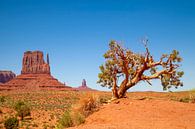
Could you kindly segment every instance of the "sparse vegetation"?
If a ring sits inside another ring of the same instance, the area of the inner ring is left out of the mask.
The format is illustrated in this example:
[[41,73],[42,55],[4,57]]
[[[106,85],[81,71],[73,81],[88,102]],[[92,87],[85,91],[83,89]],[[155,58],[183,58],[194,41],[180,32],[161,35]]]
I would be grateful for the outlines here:
[[179,99],[180,102],[191,103],[195,103],[195,93],[192,91],[190,91],[188,96],[183,97]]
[[98,97],[94,95],[90,94],[87,94],[82,97],[80,99],[75,109],[74,110],[80,113],[86,117],[93,113],[93,112],[97,111],[100,103],[98,101]]
[[68,109],[66,112],[65,110],[65,112],[59,121],[59,124],[58,122],[57,128],[62,129],[60,128],[65,128],[73,126],[73,123],[70,112]]
[[22,118],[21,119],[22,121],[24,119],[24,117],[32,115],[30,114],[30,110],[29,106],[22,101],[18,101],[18,103],[17,101],[14,107],[14,108],[17,112],[17,115]]
[[[38,128],[42,128],[44,124],[54,128],[57,124],[56,121],[58,121],[66,110],[68,109],[79,100],[81,93],[72,91],[40,91],[36,92],[15,92],[11,94],[7,93],[5,94],[7,95],[1,93],[0,96],[6,96],[6,100],[5,102],[1,104],[2,108],[9,109],[9,110],[2,114],[3,118],[3,121],[7,119],[8,117],[13,116],[19,116],[22,120],[22,115],[27,113],[24,113],[24,112],[28,112],[28,108],[30,109],[30,113],[34,111],[36,115],[30,117],[26,117],[23,115],[23,119],[25,119],[20,122],[20,126],[21,128],[25,128],[27,127],[32,128],[34,124],[38,125],[37,129]],[[27,106],[23,106],[28,107],[27,110],[22,110],[25,109],[20,110],[16,107],[22,107],[20,106],[25,104]],[[47,115],[52,117],[48,119],[42,119],[47,116]],[[4,125],[0,123],[0,127]],[[23,112],[22,114],[18,112],[19,111]],[[21,114],[20,116],[18,115]]]
[[[68,117],[72,122],[71,126],[76,126],[81,124],[85,122],[87,116],[98,110],[100,105],[108,103],[112,96],[111,92],[90,92],[54,91],[41,91],[37,92],[33,92],[29,93],[23,92],[19,92],[3,93],[0,94],[2,96],[6,96],[5,101],[0,109],[4,112],[0,116],[2,116],[0,121],[0,128],[4,126],[4,121],[8,119],[9,117],[16,116],[18,112],[13,109],[17,109],[16,103],[20,103],[17,105],[21,105],[26,104],[30,109],[30,111],[33,115],[30,117],[24,117],[24,120],[20,121],[19,128],[43,128],[47,126],[47,128],[64,128],[60,123],[59,125],[61,119],[63,119],[63,115],[68,110],[70,118]],[[191,91],[185,92],[175,92],[169,93],[147,92],[128,92],[127,94],[128,98],[134,101],[140,100],[145,101],[149,99],[152,101],[155,100],[166,100],[183,101],[182,98],[189,98],[189,103],[193,103],[193,98],[195,98],[195,92]],[[45,107],[49,105],[51,107]]]
[[4,127],[7,129],[17,129],[19,124],[19,120],[17,118],[13,117],[14,118],[8,118],[4,123]]
[[0,103],[4,103],[5,101],[5,96],[0,96]]
[[99,103],[102,104],[106,104],[111,100],[111,96],[107,95],[100,95],[98,98]]
[[85,118],[87,117],[94,112],[97,111],[100,104],[100,102],[97,96],[96,98],[95,95],[89,94],[83,94],[78,101],[71,109],[71,110],[64,111],[66,112],[64,114],[59,121],[58,126],[57,124],[57,128],[65,128],[73,126],[76,126],[81,124],[85,122]]
[[189,103],[190,102],[190,98],[188,97],[183,97],[185,98],[180,98],[179,101],[182,102]]
[[81,124],[85,122],[85,116],[78,112],[73,112],[72,115],[73,125],[76,126]]

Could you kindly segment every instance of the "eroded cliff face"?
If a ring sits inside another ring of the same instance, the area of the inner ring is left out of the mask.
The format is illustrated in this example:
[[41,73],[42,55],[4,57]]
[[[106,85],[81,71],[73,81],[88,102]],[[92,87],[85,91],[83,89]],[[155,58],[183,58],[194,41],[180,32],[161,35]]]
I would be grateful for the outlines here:
[[16,77],[15,73],[14,73],[11,71],[0,71],[0,83],[5,83],[11,80]]
[[15,78],[8,82],[0,86],[0,90],[22,90],[20,89],[25,90],[31,91],[32,90],[53,89],[72,90],[72,88],[68,86],[66,86],[60,82],[50,74],[49,57],[48,53],[47,56],[47,62],[44,61],[44,57],[43,52],[39,51],[28,51],[24,53],[24,54],[22,62],[22,66],[21,75],[19,75]]
[[22,69],[21,74],[50,74],[49,58],[48,54],[47,57],[47,63],[45,63],[44,58],[43,52],[39,51],[28,51],[24,53],[22,65]]

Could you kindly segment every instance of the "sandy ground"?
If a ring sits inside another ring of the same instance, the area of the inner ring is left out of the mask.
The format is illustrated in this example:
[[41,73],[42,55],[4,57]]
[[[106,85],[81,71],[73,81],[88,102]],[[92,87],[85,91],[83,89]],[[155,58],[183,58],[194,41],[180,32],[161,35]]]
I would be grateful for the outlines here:
[[[79,126],[75,127],[71,127],[70,129],[195,129],[195,99],[189,103],[179,102],[181,98],[195,98],[195,92],[168,92],[164,93],[160,92],[132,92],[128,94],[128,98],[124,99],[117,100],[109,104],[106,104],[100,107],[99,111],[95,112],[87,118],[85,123]],[[4,92],[0,92],[0,96],[5,96],[5,102],[0,104],[0,109],[3,113],[0,113],[0,128],[3,128],[3,124],[4,120],[11,116],[17,115],[12,106],[17,100],[24,100],[29,103],[32,109],[31,116],[24,121],[20,123],[20,129],[55,129],[59,119],[69,105],[73,104],[86,92],[62,91],[48,91],[26,92],[20,92],[16,91]],[[89,92],[92,94],[110,96],[111,94],[110,92],[106,93],[100,92]]]
[[73,127],[69,129],[195,129],[195,104],[189,103],[185,103],[173,101],[165,100],[138,100],[126,99],[122,99],[122,100],[114,102],[108,105],[103,106],[98,112],[96,112],[87,118],[85,123],[84,124],[77,127]]

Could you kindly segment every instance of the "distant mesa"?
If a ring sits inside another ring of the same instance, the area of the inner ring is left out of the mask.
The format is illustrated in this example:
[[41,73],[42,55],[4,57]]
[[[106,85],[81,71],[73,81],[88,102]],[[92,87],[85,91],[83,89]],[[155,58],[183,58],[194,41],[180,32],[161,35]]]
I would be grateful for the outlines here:
[[16,77],[16,74],[11,71],[0,71],[0,84],[6,83],[7,82],[11,80]]
[[15,78],[8,82],[2,85],[1,85],[0,89],[3,90],[22,89],[32,90],[49,89],[57,89],[68,90],[72,90],[72,88],[68,86],[66,86],[62,83],[60,82],[52,76],[51,75],[49,61],[49,56],[47,53],[47,62],[44,61],[44,57],[43,52],[39,51],[25,51],[24,54],[23,58],[22,65],[21,75],[19,75]]
[[88,87],[85,79],[83,79],[82,84],[82,85],[76,88],[75,89],[79,91],[93,91],[95,90]]

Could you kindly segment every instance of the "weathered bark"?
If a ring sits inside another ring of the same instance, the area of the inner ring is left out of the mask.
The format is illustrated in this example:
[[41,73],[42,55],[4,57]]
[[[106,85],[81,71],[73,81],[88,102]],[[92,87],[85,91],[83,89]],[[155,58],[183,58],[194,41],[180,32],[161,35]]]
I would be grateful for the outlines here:
[[111,97],[118,99],[119,97],[118,93],[116,88],[113,88],[112,91],[113,96]]
[[124,98],[127,90],[126,86],[125,85],[123,86],[119,89],[118,94],[119,98]]
[[115,76],[113,79],[113,87],[112,91],[113,93],[113,97],[117,99],[119,98],[118,93],[117,85],[116,78]]

